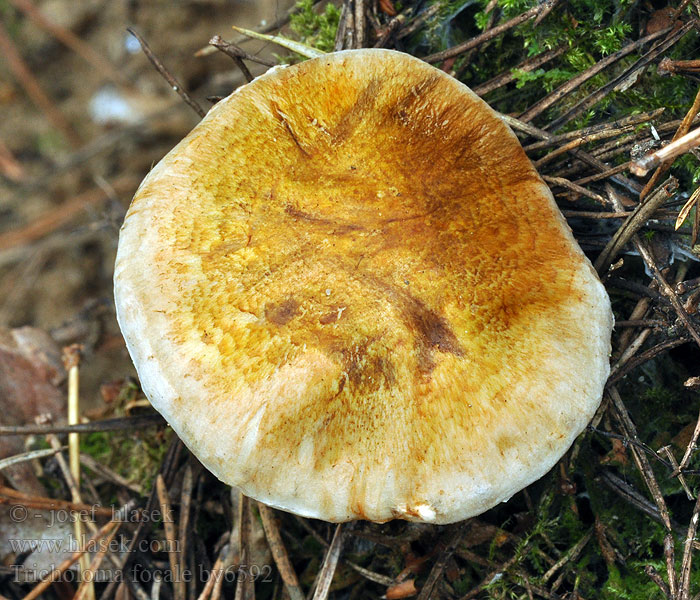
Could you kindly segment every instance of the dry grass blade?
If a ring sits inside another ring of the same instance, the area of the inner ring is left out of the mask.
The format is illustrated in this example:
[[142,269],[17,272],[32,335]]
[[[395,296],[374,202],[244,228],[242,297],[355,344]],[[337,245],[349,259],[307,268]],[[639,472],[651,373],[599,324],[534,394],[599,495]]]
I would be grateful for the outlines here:
[[59,467],[71,494],[72,499],[74,504],[82,504],[81,493],[71,471],[68,463],[60,450],[61,445],[57,437],[52,434],[48,434],[46,437],[47,442],[51,445],[54,450],[57,450],[56,457],[56,461]]
[[354,28],[354,12],[352,9],[352,0],[345,0],[342,4],[341,11],[339,17],[339,23],[334,42],[334,51],[340,51],[349,48],[352,43],[352,39]]
[[697,203],[700,196],[700,188],[697,188],[691,195],[689,199],[686,203],[682,208],[678,215],[677,219],[674,226],[675,230],[678,230],[683,224],[692,209]]
[[372,581],[386,587],[391,587],[394,583],[394,579],[385,575],[380,574],[360,566],[351,561],[345,560],[344,562],[351,568],[370,581]]
[[[602,483],[632,506],[658,523],[663,523],[663,520],[657,507],[627,482],[608,471],[603,471],[599,478]],[[673,530],[678,533],[682,532],[682,527],[675,522],[671,522]],[[628,439],[624,436],[619,436],[623,439]]]
[[573,139],[562,145],[557,148],[543,157],[534,162],[535,167],[539,169],[545,164],[553,160],[563,154],[571,151],[585,144],[612,137],[617,137],[633,129],[633,125],[618,129],[606,130],[595,133],[581,135],[577,139]]
[[373,46],[375,48],[382,48],[386,47],[392,38],[405,22],[405,15],[400,15],[395,17],[394,17],[383,31]]
[[354,0],[354,14],[355,34],[352,47],[357,49],[362,48],[366,45],[366,23],[365,0]]
[[573,183],[577,185],[583,185],[592,182],[604,179],[611,178],[616,175],[629,169],[630,161],[624,163],[615,167],[604,170],[599,173],[588,176],[575,180]]
[[668,600],[675,600],[672,598],[670,589],[668,585],[662,578],[656,569],[651,565],[645,565],[645,572],[650,579],[656,584]]
[[677,74],[678,73],[696,73],[700,72],[700,60],[696,59],[692,60],[672,60],[667,57],[660,62],[658,67],[659,73]]
[[174,584],[175,600],[184,600],[184,580],[179,570],[179,559],[176,551],[177,547],[177,533],[169,496],[162,474],[158,474],[156,478],[156,488],[161,510],[162,519],[168,550],[168,556],[172,577]]
[[[611,212],[580,211],[576,210],[563,210],[562,213],[566,218],[602,219],[623,219],[629,216],[629,211]],[[620,321],[616,321],[616,325],[619,325]]]
[[294,570],[283,542],[275,517],[273,510],[262,503],[257,503],[263,526],[269,547],[287,591],[291,600],[304,600],[305,597],[301,588],[296,574]]
[[[239,499],[238,506],[239,536],[238,545],[240,554],[239,563],[240,568],[236,584],[235,600],[255,600],[255,583],[254,578],[248,576],[247,566],[251,561],[252,525],[251,500],[239,492],[234,492],[232,489],[232,493],[239,493]],[[214,600],[218,600],[216,588],[212,598]]]
[[[68,377],[68,405],[67,409],[68,425],[78,424],[80,417],[79,412],[79,366],[82,349],[80,345],[74,344],[63,349],[63,361]],[[79,490],[81,482],[79,433],[69,433],[68,437],[70,474],[75,485],[71,486],[72,500],[77,503],[82,502]],[[89,567],[89,558],[87,554],[79,558],[81,586],[85,584],[83,593],[90,600],[94,600],[95,596],[93,581],[85,579],[85,574]],[[76,539],[83,539],[83,523],[81,519],[75,519],[73,526]]]
[[184,575],[187,571],[187,561],[189,537],[190,508],[194,483],[194,477],[191,465],[187,464],[183,477],[181,493],[179,523],[178,522],[179,542],[178,553],[179,573],[184,574],[176,584],[182,588],[179,592],[181,598],[186,598],[186,581]]
[[[113,508],[102,507],[39,496],[34,496],[25,494],[4,486],[0,486],[0,504],[18,504],[23,506],[45,510],[63,510],[83,513],[87,515],[107,517],[113,516],[114,512]],[[58,452],[59,450],[52,449],[52,452]]]
[[700,332],[681,302],[676,292],[669,284],[663,276],[659,269],[651,252],[645,243],[641,239],[634,239],[635,246],[648,267],[652,270],[654,277],[658,282],[663,293],[670,301],[679,318],[682,322],[697,345],[700,349]]
[[692,556],[700,515],[700,494],[695,504],[690,521],[684,544],[684,550],[679,579],[679,587],[678,594],[679,600],[690,600],[690,594]]
[[[653,498],[664,526],[667,532],[667,538],[672,539],[672,526],[669,512],[662,493],[653,471],[644,452],[640,451],[636,445],[631,445],[630,447],[635,463],[647,486]],[[616,386],[611,386],[608,391],[612,401],[613,413],[621,427],[623,435],[636,441],[638,440],[637,431]],[[664,549],[667,566],[667,575],[669,579],[669,587],[672,593],[675,594],[677,579],[675,569],[674,543],[666,543]]]
[[649,319],[630,319],[626,320],[616,320],[615,325],[618,327],[631,327],[635,328],[642,327],[646,327],[655,328],[660,330],[669,328],[669,323],[663,320]]
[[542,582],[547,583],[553,576],[556,572],[569,562],[575,561],[581,552],[591,539],[593,534],[593,529],[590,529],[583,537],[560,558],[542,577]]
[[678,216],[674,225],[675,230],[677,230],[681,227],[693,208],[697,203],[700,196],[700,188],[697,188],[691,195],[689,199],[679,212]]
[[29,461],[54,455],[59,452],[67,448],[67,446],[62,446],[57,449],[43,449],[26,452],[8,457],[0,460],[0,471],[14,465]]
[[[626,233],[618,239],[618,243],[625,238],[632,241],[648,269],[650,269],[664,296],[668,299],[679,318],[696,344],[700,347],[700,333],[679,298],[677,293],[668,283],[658,267],[652,253],[645,242],[640,239],[636,232],[643,222],[640,216],[645,212],[646,208],[654,199],[656,195],[640,206],[625,223],[616,234],[624,228],[626,224],[630,223]],[[622,204],[608,184],[608,194],[615,208],[622,209]],[[667,189],[667,184],[678,185],[671,177],[657,192]],[[648,216],[652,214],[652,208],[648,209]],[[625,244],[617,246],[619,250]],[[637,225],[632,224],[636,218]],[[598,260],[595,267],[598,268]]]
[[[589,165],[611,177],[617,183],[631,190],[638,192],[642,189],[640,185],[635,182],[616,174],[610,173],[610,167],[602,161],[579,148],[569,150],[572,155]],[[505,114],[499,114],[499,117],[515,131],[520,131],[540,140],[550,140],[554,139],[554,135],[544,130]]]
[[89,594],[90,585],[95,579],[95,574],[105,557],[110,548],[110,544],[112,540],[121,526],[121,522],[115,522],[108,534],[102,541],[100,539],[99,550],[95,555],[87,568],[85,572],[89,574],[81,583],[72,600],[81,600]]
[[[251,54],[247,52],[234,43],[223,40],[220,36],[216,35],[209,42],[210,46],[208,48],[212,46],[225,53],[233,58],[238,57],[238,58],[248,60],[271,68],[279,64],[269,59]],[[204,54],[199,50],[194,56],[199,57]],[[217,43],[214,43],[215,39]]]
[[318,576],[315,589],[312,600],[326,600],[329,592],[332,581],[340,556],[342,550],[343,538],[342,524],[337,524],[331,543],[326,553],[323,564]]
[[270,35],[264,34],[248,29],[236,26],[231,26],[234,30],[250,38],[270,42],[277,45],[297,53],[307,58],[316,58],[324,55],[326,53],[312,47],[280,35]]
[[669,178],[646,202],[639,204],[615,233],[596,260],[594,266],[599,274],[604,273],[617,255],[660,206],[671,197],[677,188],[678,184],[674,178]]
[[[552,135],[549,139],[542,141],[530,144],[524,147],[527,152],[547,148],[569,140],[584,139],[591,141],[607,137],[616,136],[629,131],[638,125],[655,119],[662,115],[665,110],[664,108],[660,108],[653,111],[629,116],[610,122],[591,126],[557,135]],[[591,137],[594,136],[601,136],[602,133],[602,137]]]
[[[128,567],[135,558],[141,541],[152,524],[149,519],[140,519],[127,547],[120,571],[125,574],[129,573]],[[175,466],[182,450],[183,444],[176,436],[170,444],[160,467],[159,473],[163,478],[166,485],[171,481],[175,471]],[[127,581],[130,591],[136,596],[137,600],[149,600],[148,596],[139,583],[127,577]],[[151,514],[157,505],[157,486],[154,485],[144,508],[145,514]],[[116,586],[107,587],[100,600],[110,600],[116,590]]]
[[131,482],[108,467],[102,464],[91,456],[86,454],[80,453],[80,460],[81,464],[107,480],[132,491],[140,495],[143,494],[143,487],[136,483]]
[[108,522],[82,544],[80,549],[76,551],[68,558],[60,564],[38,583],[22,600],[34,600],[40,596],[44,591],[87,552],[87,548],[91,547],[97,541],[108,535],[115,528],[119,526],[119,520],[115,519]]
[[690,441],[686,449],[683,457],[676,472],[674,472],[674,476],[681,471],[686,468],[694,450],[696,449],[697,445],[698,438],[700,438],[700,418],[698,418]]
[[[626,354],[621,359],[614,367],[608,380],[608,385],[615,384],[636,368],[663,353],[671,349],[685,344],[691,341],[691,337],[681,337],[664,341],[650,348],[635,358],[631,359],[632,353]],[[642,342],[646,340],[651,330],[646,329],[640,337]]]
[[692,501],[694,497],[693,493],[691,492],[683,475],[679,470],[679,465],[672,451],[670,444],[659,449],[658,453],[663,452],[668,460],[681,485],[685,493],[688,500]]
[[222,579],[223,577],[224,556],[228,551],[228,546],[224,546],[220,552],[212,568],[211,572],[201,593],[197,598],[197,600],[208,600],[211,596],[216,582]]

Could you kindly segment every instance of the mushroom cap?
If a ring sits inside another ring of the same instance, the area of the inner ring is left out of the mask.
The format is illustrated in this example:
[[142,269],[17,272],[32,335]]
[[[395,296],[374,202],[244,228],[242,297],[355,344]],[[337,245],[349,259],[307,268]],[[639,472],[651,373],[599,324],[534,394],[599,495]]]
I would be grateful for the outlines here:
[[597,409],[608,373],[612,314],[607,294],[514,134],[483,101],[457,80],[411,56],[392,50],[342,51],[269,72],[225,98],[148,175],[136,193],[121,230],[115,276],[116,314],[146,394],[189,448],[217,477],[270,506],[327,521],[404,519],[448,524],[483,512],[545,474],[566,451]]

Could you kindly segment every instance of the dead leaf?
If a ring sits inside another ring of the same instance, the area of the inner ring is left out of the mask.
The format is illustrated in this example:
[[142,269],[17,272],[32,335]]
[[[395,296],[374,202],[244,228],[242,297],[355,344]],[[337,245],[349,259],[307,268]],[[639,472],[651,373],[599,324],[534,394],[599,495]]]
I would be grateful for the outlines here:
[[380,0],[379,5],[381,10],[387,15],[392,17],[398,14],[391,0]]
[[626,465],[629,461],[626,447],[622,440],[616,439],[612,439],[612,449],[606,456],[601,459],[601,464],[616,463],[622,465]]
[[687,425],[680,430],[678,434],[671,439],[672,443],[678,448],[684,451],[690,443],[691,441],[696,427],[697,421],[693,421]]
[[418,591],[415,586],[415,580],[409,578],[408,580],[388,588],[385,596],[387,600],[395,600],[410,597],[416,595]]
[[[65,376],[61,360],[60,350],[47,333],[42,330],[30,327],[12,329],[0,328],[0,405],[3,409],[0,415],[0,425],[19,425],[34,422],[34,418],[40,414],[50,413],[55,421],[60,421],[66,414],[64,395],[59,386]],[[31,495],[45,495],[45,491],[32,470],[31,463],[24,463],[4,470],[3,475],[15,489]],[[25,451],[24,438],[15,436],[0,438],[0,459]]]
[[682,208],[679,213],[677,219],[675,223],[675,230],[679,229],[688,216],[694,205],[698,202],[698,198],[700,197],[700,187],[698,187],[691,195],[687,202]]
[[670,27],[677,29],[684,25],[679,19],[673,20],[675,10],[671,7],[666,7],[652,13],[646,27],[645,35],[649,35]]

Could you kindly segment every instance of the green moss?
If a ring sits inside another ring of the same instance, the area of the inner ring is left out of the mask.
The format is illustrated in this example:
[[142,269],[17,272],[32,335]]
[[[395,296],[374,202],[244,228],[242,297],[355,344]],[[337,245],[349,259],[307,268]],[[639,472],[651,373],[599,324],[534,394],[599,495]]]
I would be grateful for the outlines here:
[[631,25],[627,23],[616,23],[600,31],[594,42],[601,55],[605,56],[621,49],[626,36],[632,29]]
[[697,184],[700,183],[700,161],[696,155],[691,153],[686,153],[678,158],[675,163],[676,168],[687,175],[690,178],[692,187],[697,187]]
[[144,493],[150,492],[154,478],[164,457],[173,434],[172,430],[168,429],[155,435],[153,431],[147,430],[136,432],[96,432],[81,436],[80,443],[81,452],[91,456],[129,481],[142,487]]
[[[514,71],[515,83],[491,92],[485,99],[497,110],[507,113],[523,112],[548,93],[640,36],[639,12],[629,0],[571,0],[565,8],[554,10],[537,26],[532,19],[483,45],[467,59],[452,66],[466,84],[475,86],[502,72]],[[436,0],[419,5],[423,11],[437,4],[440,8],[419,31],[404,41],[409,52],[424,55],[440,51],[478,35],[486,26],[493,14],[499,15],[495,24],[500,24],[536,5],[535,0],[500,0],[497,10],[488,15],[484,12],[488,0]],[[619,118],[633,113],[666,107],[666,119],[681,117],[696,93],[696,85],[684,76],[659,77],[653,64],[641,73],[640,80],[626,90],[611,92],[593,107],[567,125],[566,129],[581,127],[601,119]],[[644,47],[594,76],[537,118],[535,124],[550,122],[632,65],[649,47]],[[563,55],[530,72],[514,69],[516,65],[528,58],[562,46],[568,49]],[[690,32],[666,54],[671,58],[684,58],[697,54],[698,36],[696,32]],[[685,176],[690,181],[700,175],[696,167]]]
[[327,4],[323,12],[316,13],[313,8],[314,0],[300,0],[296,6],[298,10],[290,18],[290,25],[292,29],[300,38],[301,42],[325,52],[333,51],[340,13],[338,7],[331,3]]
[[[610,567],[608,580],[606,582],[601,596],[602,600],[638,600],[642,599],[649,600],[661,599],[664,597],[658,587],[646,575],[643,570],[644,565],[638,564],[631,564],[624,568],[619,568],[615,565]],[[636,571],[641,570],[641,578]]]

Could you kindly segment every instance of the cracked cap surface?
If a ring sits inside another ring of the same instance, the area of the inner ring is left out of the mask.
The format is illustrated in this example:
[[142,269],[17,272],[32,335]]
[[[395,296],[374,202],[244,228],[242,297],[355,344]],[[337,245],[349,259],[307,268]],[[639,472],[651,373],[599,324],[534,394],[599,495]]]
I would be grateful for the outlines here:
[[135,195],[121,232],[115,274],[117,316],[146,395],[200,460],[217,476],[252,497],[284,510],[331,521],[405,519],[445,524],[479,514],[542,476],[566,451],[597,409],[607,375],[612,315],[607,295],[515,136],[483,101],[462,84],[414,57],[388,50],[344,51],[269,72],[216,104],[198,126],[150,172]]

